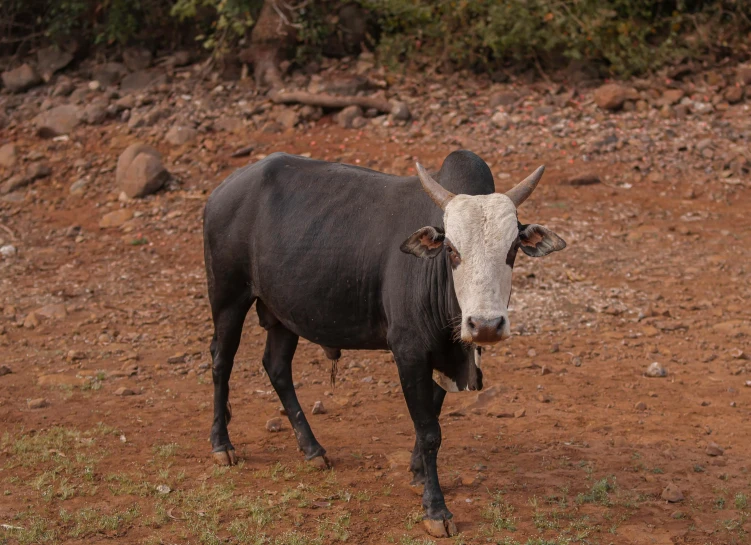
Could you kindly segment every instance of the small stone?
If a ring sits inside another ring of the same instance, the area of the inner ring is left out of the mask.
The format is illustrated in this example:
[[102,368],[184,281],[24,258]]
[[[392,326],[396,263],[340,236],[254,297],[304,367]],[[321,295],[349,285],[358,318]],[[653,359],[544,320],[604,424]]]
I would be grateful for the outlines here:
[[4,376],[12,373],[12,371],[10,367],[6,365],[2,364],[4,365],[0,365],[0,376]]
[[740,83],[744,85],[751,85],[751,65],[739,65],[737,68],[737,78]]
[[354,120],[357,118],[363,117],[363,111],[361,107],[356,105],[352,105],[344,108],[336,115],[336,120],[339,125],[344,128],[352,128]]
[[267,431],[272,432],[277,432],[281,431],[283,423],[282,418],[278,417],[274,417],[267,421],[265,426]]
[[660,101],[663,104],[671,106],[677,103],[682,99],[684,95],[684,91],[681,89],[668,89],[663,92],[662,97]]
[[676,503],[684,500],[684,496],[682,492],[678,487],[678,486],[672,483],[668,483],[661,495],[661,498],[666,501],[672,503]]
[[116,183],[129,198],[143,197],[155,192],[161,188],[169,177],[169,173],[163,165],[158,151],[144,143],[135,143],[125,149],[118,159],[116,171]]
[[1,246],[0,249],[0,254],[4,258],[9,258],[13,256],[17,253],[15,246],[9,244]]
[[165,140],[170,144],[174,146],[182,146],[195,140],[198,134],[197,130],[190,127],[180,126],[172,126],[165,135]]
[[293,128],[299,123],[300,119],[299,114],[295,111],[289,108],[282,111],[277,117],[277,122],[281,125],[286,128]]
[[35,315],[48,319],[54,319],[58,320],[63,319],[67,316],[67,310],[64,304],[60,303],[56,304],[52,304],[46,305],[34,311]]
[[161,485],[156,486],[156,490],[161,494],[168,494],[171,492],[171,488],[167,485],[163,484],[159,484]]
[[643,411],[647,409],[647,406],[645,402],[641,401],[635,404],[635,409],[641,411]]
[[724,96],[729,104],[735,104],[739,102],[743,99],[743,88],[739,86],[729,86],[725,91]]
[[550,398],[541,392],[538,392],[536,396],[537,400],[542,403],[548,403],[550,402]]
[[23,323],[23,327],[29,329],[34,329],[40,325],[40,321],[38,317],[35,312],[30,312],[25,318]]
[[120,209],[108,213],[103,216],[99,223],[99,228],[111,228],[120,227],[134,217],[134,211],[127,209]]
[[526,409],[524,408],[523,408],[516,410],[514,413],[514,417],[517,418],[521,418],[525,416],[526,414]]
[[69,104],[56,107],[41,113],[34,118],[34,123],[37,128],[37,135],[43,138],[52,138],[63,135],[69,134],[79,123],[79,112],[77,107]]
[[399,101],[393,100],[390,102],[391,108],[390,112],[392,119],[399,121],[406,121],[411,118],[411,114],[409,109],[406,103]]
[[0,167],[7,168],[12,168],[16,164],[17,160],[17,150],[16,146],[12,143],[8,143],[0,147]]
[[44,408],[49,406],[49,402],[44,398],[38,398],[36,399],[28,400],[27,405],[29,409],[39,409]]
[[81,115],[81,120],[90,125],[98,125],[105,121],[107,114],[108,105],[106,101],[99,100],[94,102],[93,102],[85,107]]
[[496,111],[491,118],[492,123],[497,127],[504,130],[510,126],[510,116],[504,112]]
[[707,446],[705,452],[708,455],[713,457],[720,456],[724,455],[724,450],[721,446],[714,442],[710,442]]
[[1,77],[4,86],[11,92],[16,93],[24,91],[42,82],[42,79],[30,64],[23,64],[17,68],[3,72]]
[[313,414],[325,414],[327,411],[321,401],[316,401],[314,404],[312,411]]
[[700,405],[704,407],[712,405],[711,404],[711,402],[707,400],[702,400],[700,404]]
[[114,395],[119,396],[132,396],[136,394],[136,392],[128,388],[124,387],[121,387],[116,390],[115,389]]
[[28,166],[26,175],[26,179],[29,183],[38,179],[47,177],[51,174],[51,170],[49,166],[42,162],[38,161],[33,163]]
[[734,359],[746,360],[749,359],[747,354],[742,350],[738,348],[735,348],[730,350],[730,356]]
[[362,379],[361,378],[361,382],[369,384],[373,382],[373,377],[371,376],[367,376]]
[[667,376],[667,370],[658,362],[654,362],[650,364],[645,372],[645,376],[655,378],[662,378]]
[[168,357],[167,362],[169,364],[180,364],[185,363],[186,358],[186,354],[184,352],[180,352]]
[[575,186],[573,187],[586,186],[600,184],[601,182],[600,177],[596,174],[590,173],[588,174],[581,174],[570,177],[566,179],[563,183],[566,185]]
[[48,47],[37,50],[37,67],[44,81],[49,82],[54,73],[66,67],[73,61],[74,57],[72,53],[68,51],[63,51],[56,44]]
[[640,97],[635,89],[618,84],[610,83],[599,87],[594,93],[594,101],[600,108],[608,110],[616,110],[621,108],[626,100],[636,100]]
[[541,368],[540,374],[544,376],[545,375],[552,374],[553,371],[547,366],[544,366],[544,364]]
[[492,110],[500,106],[510,106],[516,103],[519,99],[518,95],[510,92],[500,92],[502,93],[497,93],[491,96],[489,100],[489,106]]
[[165,74],[157,70],[140,70],[127,75],[123,78],[120,84],[121,91],[128,92],[141,91],[167,82],[166,74]]

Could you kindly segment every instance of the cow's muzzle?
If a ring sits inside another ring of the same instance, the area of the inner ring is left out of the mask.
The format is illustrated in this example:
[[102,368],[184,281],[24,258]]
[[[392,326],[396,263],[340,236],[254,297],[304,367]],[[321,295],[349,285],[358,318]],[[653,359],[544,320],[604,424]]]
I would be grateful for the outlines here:
[[494,344],[509,337],[509,327],[506,318],[502,316],[496,318],[486,319],[473,317],[469,316],[466,323],[473,343],[482,345],[485,344]]

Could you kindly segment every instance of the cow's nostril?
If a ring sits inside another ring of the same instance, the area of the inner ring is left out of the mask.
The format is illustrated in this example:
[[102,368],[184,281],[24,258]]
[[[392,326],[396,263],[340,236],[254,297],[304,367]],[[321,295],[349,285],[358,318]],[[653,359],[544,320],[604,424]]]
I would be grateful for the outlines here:
[[503,330],[505,323],[505,319],[504,317],[500,317],[498,321],[498,323],[496,329],[497,332],[501,332]]
[[477,325],[473,319],[472,317],[469,317],[467,322],[469,327],[472,331],[476,331],[477,327]]

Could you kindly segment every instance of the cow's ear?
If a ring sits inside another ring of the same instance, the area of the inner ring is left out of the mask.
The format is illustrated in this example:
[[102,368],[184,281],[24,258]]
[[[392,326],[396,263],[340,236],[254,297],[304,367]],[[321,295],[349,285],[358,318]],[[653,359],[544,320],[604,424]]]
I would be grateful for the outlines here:
[[424,259],[433,258],[440,253],[443,248],[443,244],[445,237],[444,231],[439,227],[426,226],[413,233],[400,247],[401,251]]
[[519,224],[519,235],[522,251],[526,254],[533,257],[541,257],[547,255],[552,252],[561,250],[566,247],[565,241],[549,229],[537,224],[533,224],[527,225]]

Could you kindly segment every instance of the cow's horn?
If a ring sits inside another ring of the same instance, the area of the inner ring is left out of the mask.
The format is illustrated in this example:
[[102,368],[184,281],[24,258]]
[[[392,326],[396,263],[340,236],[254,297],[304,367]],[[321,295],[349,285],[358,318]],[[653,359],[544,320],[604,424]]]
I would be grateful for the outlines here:
[[517,208],[531,195],[541,178],[544,171],[545,166],[540,166],[530,175],[514,187],[505,193],[512,201]]
[[455,195],[447,190],[434,180],[421,164],[416,162],[417,172],[423,188],[430,197],[441,209],[445,210],[447,205]]

